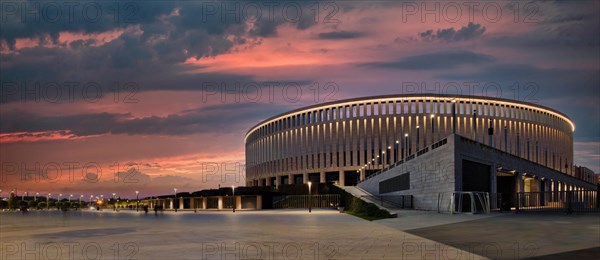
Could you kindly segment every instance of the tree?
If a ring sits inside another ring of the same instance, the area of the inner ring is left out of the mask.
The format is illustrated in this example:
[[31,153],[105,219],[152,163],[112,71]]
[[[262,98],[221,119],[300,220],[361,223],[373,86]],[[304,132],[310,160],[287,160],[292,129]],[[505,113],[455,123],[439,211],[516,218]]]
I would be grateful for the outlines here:
[[47,206],[46,202],[41,202],[37,204],[38,209],[45,209]]
[[38,202],[34,200],[30,200],[28,203],[28,207],[31,208],[36,208],[38,203]]

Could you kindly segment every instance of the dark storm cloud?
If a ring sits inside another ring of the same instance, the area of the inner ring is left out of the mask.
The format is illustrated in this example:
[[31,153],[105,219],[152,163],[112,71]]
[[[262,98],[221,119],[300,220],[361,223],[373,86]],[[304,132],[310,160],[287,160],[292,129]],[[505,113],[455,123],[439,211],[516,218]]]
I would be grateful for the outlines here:
[[424,32],[418,33],[422,40],[439,40],[447,42],[463,41],[473,39],[479,37],[484,34],[486,28],[480,25],[469,22],[466,27],[461,27],[458,31],[451,27],[446,29],[439,29],[435,32],[432,30],[428,30]]
[[[477,82],[484,84],[492,82],[498,84],[503,92],[498,96],[546,105],[564,113],[574,120],[577,126],[575,134],[576,139],[598,141],[598,129],[600,129],[600,103],[597,99],[600,94],[600,75],[596,69],[589,69],[542,68],[525,64],[492,64],[474,72],[464,73],[456,72],[438,75],[437,78],[449,81],[464,81]],[[543,102],[553,102],[548,105]]]
[[[228,52],[238,44],[255,44],[260,41],[260,37],[276,37],[278,25],[291,24],[299,29],[305,29],[315,24],[314,17],[310,15],[310,3],[290,3],[301,8],[303,14],[299,18],[282,16],[282,8],[286,6],[285,2],[272,3],[275,8],[271,19],[265,14],[248,28],[245,19],[239,15],[223,15],[219,9],[237,5],[238,11],[248,2],[241,1],[220,2],[184,1],[160,1],[147,4],[141,1],[126,2],[135,6],[132,22],[121,17],[116,17],[109,12],[117,4],[124,9],[125,2],[76,2],[81,6],[91,3],[100,5],[101,9],[106,11],[97,22],[62,19],[56,22],[49,22],[42,17],[39,21],[29,19],[22,21],[20,15],[3,16],[1,40],[5,50],[13,49],[16,38],[49,39],[59,45],[51,47],[41,45],[31,48],[23,48],[16,51],[0,54],[0,65],[2,86],[1,103],[23,100],[22,89],[13,85],[31,85],[39,83],[55,82],[61,84],[68,82],[76,82],[82,84],[93,82],[101,84],[103,94],[110,91],[109,82],[133,82],[139,87],[138,91],[163,90],[201,90],[204,83],[234,84],[254,81],[252,76],[222,73],[201,73],[193,72],[181,63],[191,58],[199,59],[216,56]],[[115,31],[124,30],[122,34],[112,41],[99,45],[96,39],[74,41],[66,45],[57,42],[59,33],[68,32],[90,34]],[[20,9],[22,2],[26,8],[34,8],[38,3],[42,11],[47,2],[22,1],[17,3]],[[212,16],[206,14],[209,7],[218,9]],[[268,11],[263,3],[258,3],[263,12]],[[65,14],[67,7],[59,3]],[[122,11],[120,15],[124,15],[130,9]],[[80,99],[82,95],[75,95],[75,99]],[[64,94],[68,89],[61,89]],[[26,99],[32,97],[25,95]]]
[[397,61],[387,62],[377,62],[360,64],[360,66],[372,68],[399,69],[404,70],[429,70],[450,69],[465,65],[478,65],[491,63],[496,60],[493,56],[469,51],[460,50],[458,51],[445,51],[425,54],[407,57]]
[[243,104],[225,104],[184,111],[180,114],[174,114],[163,117],[154,116],[139,118],[131,118],[130,114],[99,113],[52,117],[35,115],[17,111],[2,114],[3,122],[0,126],[0,133],[58,131],[68,131],[77,136],[85,136],[112,133],[133,135],[140,134],[157,134],[180,135],[199,133],[212,133],[245,132],[249,125],[263,119],[268,115],[286,110],[286,107],[269,104]]
[[530,23],[534,25],[533,30],[523,34],[507,35],[492,35],[485,39],[485,44],[495,47],[501,47],[539,53],[543,55],[552,55],[552,57],[567,58],[571,58],[574,56],[583,58],[592,57],[598,57],[598,46],[600,46],[600,17],[597,12],[600,7],[600,2],[596,1],[584,2],[542,1],[536,3],[540,10],[559,10],[559,12],[547,12],[538,14],[540,22]]
[[350,39],[359,38],[365,35],[364,34],[364,33],[356,31],[331,31],[333,32],[320,33],[318,36],[319,39],[337,40],[346,39]]

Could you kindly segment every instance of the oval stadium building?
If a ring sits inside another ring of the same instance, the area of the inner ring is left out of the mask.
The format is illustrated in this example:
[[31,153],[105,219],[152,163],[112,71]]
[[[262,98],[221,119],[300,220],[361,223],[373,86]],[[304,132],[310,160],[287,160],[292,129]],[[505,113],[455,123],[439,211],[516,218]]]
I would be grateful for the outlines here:
[[251,128],[245,136],[246,164],[246,181],[248,186],[273,186],[313,182],[336,182],[342,186],[355,185],[378,171],[412,156],[417,156],[426,149],[433,149],[436,144],[453,133],[504,153],[559,172],[571,174],[573,159],[573,133],[576,125],[566,116],[555,110],[535,104],[505,99],[458,95],[416,94],[412,95],[398,95],[376,96],[343,100],[310,106],[272,117]]

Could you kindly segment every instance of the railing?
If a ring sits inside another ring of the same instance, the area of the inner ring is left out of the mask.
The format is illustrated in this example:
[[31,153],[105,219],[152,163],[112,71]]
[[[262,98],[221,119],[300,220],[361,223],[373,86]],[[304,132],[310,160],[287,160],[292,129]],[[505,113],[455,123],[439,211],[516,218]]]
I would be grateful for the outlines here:
[[385,208],[390,209],[413,209],[413,195],[388,195],[384,196],[364,195],[359,196],[373,203],[375,203]]
[[378,171],[371,175],[366,177],[363,181],[359,181],[359,183],[367,180],[396,167],[405,163],[428,152],[446,144],[448,143],[447,138],[445,138],[431,145],[431,149],[428,148],[430,147],[425,147],[425,148],[414,153],[406,157],[406,159],[402,159],[395,163],[390,165],[382,170]]
[[273,198],[273,208],[277,209],[282,208],[308,208],[309,204],[311,204],[312,208],[335,208],[339,205],[340,201],[340,194],[324,194],[322,195],[312,195],[309,199],[309,195],[297,195],[277,196]]
[[563,211],[568,213],[577,212],[600,212],[600,201],[598,197],[598,190],[583,190],[579,191],[561,191],[539,192],[530,192],[518,193],[516,194],[515,209],[517,212],[522,211]]
[[491,208],[490,202],[490,198],[489,193],[485,192],[465,191],[457,191],[450,193],[439,193],[437,202],[438,208],[438,213],[442,212],[455,213],[469,213],[473,214],[478,213],[489,213]]

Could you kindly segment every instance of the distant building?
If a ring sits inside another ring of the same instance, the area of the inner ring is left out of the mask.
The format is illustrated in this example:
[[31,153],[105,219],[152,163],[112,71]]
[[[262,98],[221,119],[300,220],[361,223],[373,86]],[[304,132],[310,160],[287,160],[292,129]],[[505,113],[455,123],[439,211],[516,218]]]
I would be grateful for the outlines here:
[[598,181],[596,174],[590,169],[586,167],[580,166],[575,166],[575,177],[584,181],[595,184],[599,182]]

